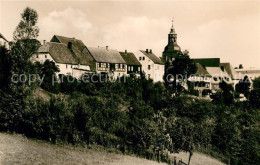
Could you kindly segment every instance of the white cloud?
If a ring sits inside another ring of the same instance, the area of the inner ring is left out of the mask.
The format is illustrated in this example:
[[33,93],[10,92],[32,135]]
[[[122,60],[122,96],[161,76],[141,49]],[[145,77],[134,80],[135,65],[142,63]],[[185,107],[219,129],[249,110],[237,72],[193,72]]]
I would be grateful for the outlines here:
[[[120,21],[116,23],[107,25],[103,30],[104,36],[104,42],[111,45],[111,46],[120,50],[128,49],[131,51],[135,51],[139,49],[145,50],[147,48],[154,49],[158,56],[161,56],[162,52],[162,47],[166,46],[167,42],[167,34],[170,29],[170,21],[165,19],[159,19],[161,20],[153,19],[143,16],[140,17],[122,17]],[[167,33],[166,31],[167,28]]]
[[51,38],[53,34],[58,34],[71,37],[77,37],[81,38],[88,35],[91,31],[92,25],[92,23],[87,20],[86,16],[87,15],[80,10],[76,9],[74,9],[69,7],[62,11],[55,11],[51,12],[45,17],[39,19],[40,34],[40,38],[49,40],[47,39]]

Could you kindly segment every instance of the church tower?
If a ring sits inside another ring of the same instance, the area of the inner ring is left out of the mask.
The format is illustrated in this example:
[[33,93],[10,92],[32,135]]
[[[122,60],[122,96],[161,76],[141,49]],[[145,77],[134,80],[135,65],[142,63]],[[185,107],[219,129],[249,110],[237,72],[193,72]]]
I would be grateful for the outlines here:
[[173,60],[177,55],[177,54],[181,52],[181,48],[178,46],[177,41],[177,33],[176,33],[174,28],[173,25],[173,19],[172,21],[172,26],[170,30],[170,33],[168,35],[168,43],[163,52],[163,58],[164,62],[168,62]]

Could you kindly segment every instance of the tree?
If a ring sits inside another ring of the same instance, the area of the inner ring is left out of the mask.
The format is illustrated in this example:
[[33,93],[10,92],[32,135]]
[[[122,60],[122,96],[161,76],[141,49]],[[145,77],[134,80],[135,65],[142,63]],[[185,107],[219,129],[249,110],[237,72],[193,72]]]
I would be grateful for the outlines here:
[[188,165],[190,164],[190,161],[193,154],[194,149],[201,143],[200,139],[203,139],[200,137],[205,136],[200,132],[199,128],[199,124],[197,124],[193,122],[189,118],[185,117],[174,120],[172,127],[169,131],[171,137],[173,142],[173,146],[174,148],[177,152],[182,151],[189,152],[189,158]]
[[236,86],[236,92],[242,93],[247,97],[248,97],[251,84],[249,80],[248,76],[245,76],[243,80],[239,81],[239,82]]
[[13,34],[14,42],[10,53],[12,57],[13,61],[13,66],[12,68],[14,73],[28,73],[31,64],[30,59],[33,54],[37,51],[40,46],[40,42],[35,38],[37,38],[39,33],[39,29],[36,25],[36,24],[38,20],[38,16],[37,12],[33,9],[27,7],[21,15],[22,18]]
[[38,15],[36,11],[37,10],[32,9],[28,7],[27,7],[21,15],[22,19],[19,23],[14,33],[14,40],[16,41],[26,39],[36,39],[38,37],[39,33],[39,29],[36,25],[36,24],[38,20]]
[[258,77],[254,79],[253,82],[253,88],[256,89],[260,89],[260,77]]
[[11,71],[11,59],[9,54],[6,48],[4,47],[6,46],[0,46],[0,86],[2,90],[5,90],[8,86],[10,83],[12,74]]
[[[196,65],[193,62],[190,58],[188,54],[184,54],[180,52],[181,53],[178,53],[176,57],[172,62],[172,67],[169,67],[169,69],[165,71],[165,76],[164,76],[166,84],[168,84],[173,83],[173,87],[176,88],[181,86],[183,82],[187,81],[190,75],[196,73],[197,69]],[[169,81],[169,79],[172,75],[173,81],[174,82]]]
[[233,103],[234,102],[234,98],[233,93],[234,89],[233,89],[232,85],[226,83],[226,82],[223,81],[219,83],[219,88],[220,86],[221,91],[218,91],[213,97],[212,95],[213,101],[213,102],[218,103],[216,104],[223,103],[227,105],[229,105]]
[[48,91],[50,91],[56,93],[60,90],[57,88],[59,88],[57,80],[55,73],[55,72],[59,72],[59,68],[56,66],[54,62],[47,60],[46,60],[43,65],[43,67],[41,71],[40,75],[43,79],[43,81],[41,85],[42,88]]

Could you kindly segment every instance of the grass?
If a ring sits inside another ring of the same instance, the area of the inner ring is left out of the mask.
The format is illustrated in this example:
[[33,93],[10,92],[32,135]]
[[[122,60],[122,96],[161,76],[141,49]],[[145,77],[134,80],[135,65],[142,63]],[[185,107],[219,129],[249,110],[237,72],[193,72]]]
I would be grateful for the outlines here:
[[[167,165],[164,163],[159,163],[134,156],[128,155],[124,155],[112,149],[108,149],[104,150],[104,148],[100,146],[91,146],[91,150],[83,147],[75,147],[71,145],[55,145],[44,141],[29,139],[23,136],[18,134],[14,134],[0,133],[0,165],[19,164],[38,164],[45,165],[53,164],[58,165],[60,164],[65,165],[67,164],[72,165],[76,164],[83,165],[83,164],[90,165]],[[199,153],[194,153],[191,160],[191,165],[224,165],[221,162],[206,155]],[[189,161],[188,160],[188,154],[181,152],[182,153],[169,155],[171,158],[176,157],[177,161],[181,159],[185,162]]]
[[103,147],[95,146],[91,149],[87,149],[82,147],[74,147],[70,145],[60,146],[62,145],[56,145],[41,141],[29,139],[21,135],[14,134],[14,135],[4,133],[0,133],[0,165],[6,165],[13,164],[11,165],[20,164],[60,164],[65,165],[67,164],[72,165],[76,164],[96,165],[130,165],[134,164],[147,165],[163,165],[163,163],[157,163],[157,162],[144,159],[132,156],[113,153],[107,152],[109,151],[104,151]]

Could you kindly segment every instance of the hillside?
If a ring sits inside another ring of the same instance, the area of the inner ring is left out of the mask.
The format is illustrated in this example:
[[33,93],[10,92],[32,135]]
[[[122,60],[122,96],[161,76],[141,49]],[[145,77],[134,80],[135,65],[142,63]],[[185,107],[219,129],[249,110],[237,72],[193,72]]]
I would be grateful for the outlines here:
[[[2,133],[0,133],[0,165],[11,164],[79,164],[98,165],[102,164],[111,165],[130,165],[134,164],[143,165],[154,165],[165,164],[152,161],[132,156],[127,156],[120,154],[113,153],[101,151],[102,148],[89,149],[85,149],[81,147],[65,146],[53,145],[45,142],[33,140],[28,139],[20,135],[13,135]],[[211,165],[221,165],[221,163],[204,155],[195,153],[194,158],[191,162],[193,165],[203,164],[206,162]],[[185,153],[175,155],[179,157],[183,155],[183,160],[187,161]]]

